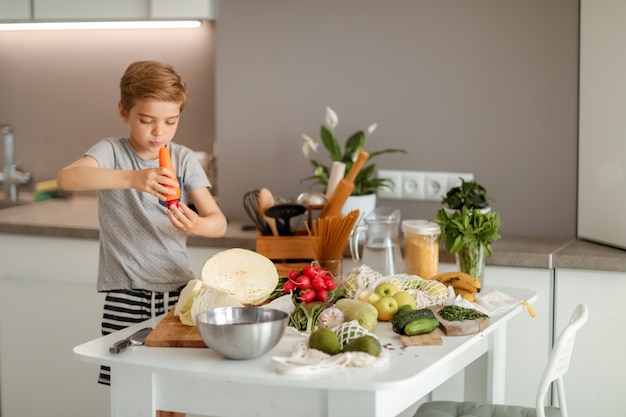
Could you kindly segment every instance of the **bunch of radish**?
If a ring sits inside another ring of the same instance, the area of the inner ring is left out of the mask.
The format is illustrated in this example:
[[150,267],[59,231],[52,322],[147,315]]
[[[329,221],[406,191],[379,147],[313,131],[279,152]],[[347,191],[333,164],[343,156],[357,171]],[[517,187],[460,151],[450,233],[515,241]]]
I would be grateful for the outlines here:
[[299,300],[306,303],[310,303],[315,301],[322,302],[326,302],[329,298],[329,293],[333,291],[336,287],[335,279],[330,272],[326,269],[310,264],[301,269],[295,269],[290,271],[283,285],[282,290],[286,293],[294,294]]

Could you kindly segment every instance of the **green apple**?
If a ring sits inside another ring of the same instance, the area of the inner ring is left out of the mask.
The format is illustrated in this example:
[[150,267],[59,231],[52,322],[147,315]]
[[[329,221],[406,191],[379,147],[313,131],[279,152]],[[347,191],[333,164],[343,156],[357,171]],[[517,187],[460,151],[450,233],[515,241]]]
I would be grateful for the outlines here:
[[375,288],[374,292],[382,296],[392,296],[399,291],[398,287],[394,284],[390,282],[384,282],[380,284]]
[[387,321],[391,320],[398,310],[399,306],[397,300],[391,296],[380,296],[382,297],[373,304],[378,312],[378,320],[383,321]]
[[414,309],[418,308],[416,306],[416,301],[415,297],[411,294],[407,292],[403,291],[399,291],[393,295],[393,299],[394,297],[398,303],[398,306],[401,307],[405,305],[408,305]]

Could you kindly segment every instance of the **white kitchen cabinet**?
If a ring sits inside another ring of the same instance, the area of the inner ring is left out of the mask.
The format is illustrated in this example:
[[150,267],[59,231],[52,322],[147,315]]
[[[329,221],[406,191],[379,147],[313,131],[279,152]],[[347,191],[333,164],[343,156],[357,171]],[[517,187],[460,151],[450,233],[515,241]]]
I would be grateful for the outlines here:
[[109,415],[109,397],[108,388],[97,385],[97,366],[79,363],[73,356],[72,347],[99,336],[103,295],[97,293],[95,287],[97,269],[98,241],[75,239],[40,238],[6,235],[0,235],[0,252],[3,256],[0,278],[0,320],[1,416],[6,417],[23,417],[84,415],[104,417]]
[[0,20],[27,20],[31,18],[31,5],[30,1],[20,0],[0,0]]
[[[73,347],[100,336],[100,325],[104,295],[96,292],[96,280],[98,261],[98,240],[25,236],[0,234],[0,251],[2,258],[0,278],[0,414],[4,417],[56,417],[77,416],[106,417],[110,415],[108,387],[97,384],[98,366],[79,361],[72,354]],[[223,249],[192,247],[189,251],[192,270],[199,275],[201,267],[210,256]]]
[[149,4],[147,0],[107,0],[106,2],[98,0],[34,0],[33,5],[33,14],[34,20],[61,20],[65,19],[69,20],[92,19],[100,20],[105,19],[146,19],[149,15]]
[[213,0],[179,0],[175,1],[169,0],[151,0],[151,11],[150,18],[155,19],[184,19],[188,18],[197,19],[210,19],[214,18]]
[[214,18],[213,7],[213,0],[109,0],[105,2],[100,0],[32,0],[0,0],[0,20],[39,21],[53,21],[102,20],[115,20],[202,19],[210,19]]
[[570,417],[587,417],[591,416],[614,417],[623,416],[623,377],[626,373],[626,357],[624,353],[626,337],[619,324],[624,312],[623,305],[626,292],[626,273],[616,272],[556,269],[555,334],[560,333],[567,323],[576,305],[586,303],[589,309],[589,318],[587,324],[577,333],[570,369],[564,378],[566,390],[568,410]]

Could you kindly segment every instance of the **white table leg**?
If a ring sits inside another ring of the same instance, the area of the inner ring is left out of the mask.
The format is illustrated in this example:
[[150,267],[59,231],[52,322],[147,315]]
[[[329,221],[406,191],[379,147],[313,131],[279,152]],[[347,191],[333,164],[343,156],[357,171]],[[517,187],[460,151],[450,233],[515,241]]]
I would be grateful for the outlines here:
[[504,403],[505,397],[506,340],[506,323],[495,329],[490,337],[489,342],[489,349],[487,357],[488,361],[487,378],[487,403]]

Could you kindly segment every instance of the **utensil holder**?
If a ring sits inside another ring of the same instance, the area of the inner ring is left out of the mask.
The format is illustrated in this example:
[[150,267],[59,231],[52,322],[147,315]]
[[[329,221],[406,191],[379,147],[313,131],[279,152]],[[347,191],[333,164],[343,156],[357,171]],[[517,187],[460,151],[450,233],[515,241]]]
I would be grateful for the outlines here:
[[301,234],[297,231],[295,235],[289,236],[266,236],[257,234],[256,241],[256,252],[272,260],[276,265],[279,275],[282,277],[286,276],[290,270],[302,268],[313,261],[315,257],[313,242],[314,238],[306,234]]

